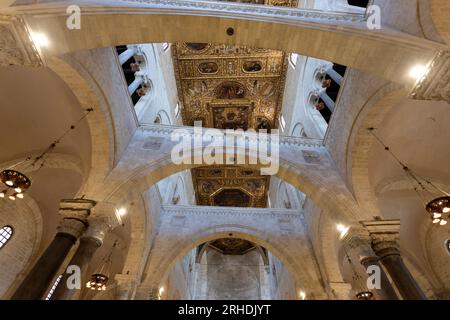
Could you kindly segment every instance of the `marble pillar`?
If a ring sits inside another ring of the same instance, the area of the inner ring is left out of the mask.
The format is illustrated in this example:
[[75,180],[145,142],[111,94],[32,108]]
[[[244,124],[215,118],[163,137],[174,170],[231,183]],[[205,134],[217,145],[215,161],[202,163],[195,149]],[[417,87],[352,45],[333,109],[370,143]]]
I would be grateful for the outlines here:
[[370,233],[372,240],[372,247],[374,251],[387,271],[403,299],[408,300],[426,300],[427,298],[413,277],[403,261],[399,248],[399,238],[400,224],[399,220],[377,220],[363,222],[364,225]]
[[95,201],[84,199],[61,200],[59,212],[62,218],[61,222],[57,229],[57,232],[53,240],[35,264],[11,298],[19,300],[31,300],[42,299],[45,293],[52,281],[56,273],[65,259],[70,250],[80,236],[86,229],[88,225],[87,219],[90,214],[90,210],[96,205]]

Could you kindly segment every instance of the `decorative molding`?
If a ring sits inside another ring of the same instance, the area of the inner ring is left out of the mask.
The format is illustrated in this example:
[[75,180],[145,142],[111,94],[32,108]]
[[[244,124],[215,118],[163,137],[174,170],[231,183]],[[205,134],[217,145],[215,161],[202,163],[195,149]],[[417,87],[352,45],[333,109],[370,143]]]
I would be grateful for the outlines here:
[[254,216],[269,216],[274,218],[293,219],[300,219],[302,212],[298,210],[286,209],[258,208],[246,208],[226,207],[204,206],[175,206],[165,205],[161,207],[161,213],[166,214],[182,216],[195,215],[226,215],[230,216],[234,215],[241,216],[247,215]]
[[39,51],[32,40],[31,35],[25,22],[22,18],[17,16],[3,15],[0,14],[0,66],[10,66],[14,65],[34,67],[40,67],[44,64]]
[[[163,137],[170,140],[170,137],[173,132],[183,130],[190,135],[193,140],[194,136],[194,127],[186,126],[180,126],[157,124],[143,124],[140,128],[144,131],[150,133],[156,137]],[[295,146],[311,148],[318,148],[325,149],[322,139],[318,139],[306,138],[291,136],[284,136],[280,135],[278,140],[279,140],[280,145]],[[266,140],[266,139],[256,134],[247,133],[245,136],[247,138],[251,141],[255,140],[257,141]],[[202,128],[203,135],[208,130],[213,130],[218,133],[225,135],[225,130],[220,129]],[[267,133],[267,141],[270,145],[271,135]],[[235,136],[237,137],[242,136],[236,132]]]
[[411,94],[411,98],[418,100],[430,100],[445,101],[450,104],[450,51],[446,51],[440,50],[430,64],[426,73],[417,83]]
[[[216,1],[175,0],[103,0],[98,2],[98,5],[107,6],[118,6],[139,7],[149,9],[154,9],[154,11],[164,11],[170,9],[174,11],[190,11],[192,13],[203,11],[206,13],[211,12],[218,12],[231,14],[246,17],[250,15],[255,17],[255,15],[266,16],[283,19],[301,19],[310,22],[317,21],[331,23],[349,23],[347,24],[365,23],[367,19],[363,13],[351,13],[324,11],[320,10],[299,8],[293,8],[282,6],[274,6]],[[79,0],[77,2],[80,6],[89,5],[92,9],[93,1]],[[88,14],[90,8],[88,7],[81,9]]]

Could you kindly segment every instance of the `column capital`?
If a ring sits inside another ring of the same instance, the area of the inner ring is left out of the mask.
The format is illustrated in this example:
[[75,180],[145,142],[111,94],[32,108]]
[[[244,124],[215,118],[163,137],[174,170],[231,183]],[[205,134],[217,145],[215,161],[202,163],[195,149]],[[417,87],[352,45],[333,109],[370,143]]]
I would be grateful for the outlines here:
[[359,259],[361,261],[368,258],[376,258],[376,254],[374,252],[372,248],[372,239],[369,232],[365,229],[357,226],[352,226],[347,233],[343,236],[341,240],[350,254],[354,253]]
[[105,237],[109,231],[110,231],[121,224],[116,214],[116,209],[114,204],[107,202],[100,202],[92,209],[91,214],[88,220],[89,226],[86,231],[83,235],[83,238],[92,238],[96,240],[102,246]]
[[82,236],[82,238],[91,238],[95,240],[98,244],[100,247],[103,243],[104,239],[109,231],[113,229],[112,228],[107,218],[103,217],[96,217],[98,218],[93,218],[88,220],[89,224],[89,226],[86,231]]
[[96,202],[92,200],[84,199],[64,199],[60,201],[60,206],[59,213],[62,218],[61,222],[57,229],[57,233],[65,233],[71,235],[76,238],[79,238],[86,229],[88,225],[87,219],[89,216],[92,208],[95,206]]
[[375,220],[373,221],[366,221],[360,222],[365,226],[369,232],[371,236],[372,240],[372,247],[376,254],[382,258],[387,255],[392,254],[399,254],[399,242],[400,220]]

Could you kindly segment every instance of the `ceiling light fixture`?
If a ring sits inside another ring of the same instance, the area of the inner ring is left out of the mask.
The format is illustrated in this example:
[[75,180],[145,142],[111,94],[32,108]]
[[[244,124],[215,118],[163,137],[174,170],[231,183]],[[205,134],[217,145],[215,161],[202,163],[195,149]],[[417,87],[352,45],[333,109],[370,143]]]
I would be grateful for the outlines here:
[[[15,200],[17,195],[19,199],[23,199],[23,194],[31,185],[31,180],[24,174],[18,171],[10,169],[7,169],[0,172],[0,180],[7,188],[0,193],[0,198],[4,198],[9,192],[11,194],[7,197],[11,200]],[[18,196],[19,194],[22,196]]]
[[450,194],[439,187],[429,180],[422,177],[415,173],[396,156],[391,150],[374,132],[375,128],[368,128],[369,131],[384,148],[395,160],[402,168],[410,183],[413,189],[416,193],[421,201],[425,209],[428,213],[431,219],[433,224],[445,226],[450,218]]
[[[31,156],[27,157],[27,158],[0,172],[0,180],[7,188],[0,192],[0,198],[5,198],[7,195],[10,200],[23,199],[24,197],[24,193],[31,187],[31,179],[26,176],[23,172],[34,171],[32,170],[27,170],[31,167],[35,168],[38,167],[37,171],[43,167],[45,163],[47,155],[53,150],[70,131],[75,129],[76,125],[71,125],[62,135],[53,142],[39,155],[32,160]],[[75,123],[77,124],[83,120],[94,109],[90,108],[85,110],[85,114]],[[22,167],[22,173],[15,168],[25,163],[26,165]]]
[[117,239],[113,245],[106,259],[104,258],[99,271],[91,275],[90,280],[86,284],[86,288],[95,291],[106,291],[110,273],[112,260],[111,259],[113,251],[117,244]]

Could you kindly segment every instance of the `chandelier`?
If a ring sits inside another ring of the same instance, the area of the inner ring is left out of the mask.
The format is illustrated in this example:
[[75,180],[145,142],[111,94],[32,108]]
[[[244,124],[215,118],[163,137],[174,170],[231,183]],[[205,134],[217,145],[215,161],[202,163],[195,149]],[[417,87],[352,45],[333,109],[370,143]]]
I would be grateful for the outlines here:
[[7,195],[10,200],[15,200],[16,198],[23,199],[24,197],[24,193],[31,185],[31,180],[27,176],[20,172],[15,170],[8,169],[0,172],[0,180],[7,188],[0,192],[0,198],[5,198]]
[[397,157],[393,153],[390,149],[374,132],[375,128],[368,128],[369,132],[373,135],[384,148],[401,166],[407,177],[412,187],[421,201],[433,224],[443,226],[447,224],[450,218],[450,193],[446,192],[429,180],[420,176],[414,172]]
[[368,291],[361,291],[356,294],[356,298],[359,300],[371,300],[373,296],[372,292]]
[[101,266],[98,272],[92,274],[89,280],[86,284],[86,288],[95,291],[106,291],[107,287],[111,265],[112,260],[111,259],[113,251],[117,244],[117,239],[113,245],[107,257],[102,260]]
[[103,274],[93,274],[90,279],[86,284],[86,287],[92,290],[103,291],[107,290],[106,289],[106,285],[109,279],[109,278],[107,275]]
[[[48,153],[53,150],[70,131],[75,129],[76,125],[71,125],[62,135],[53,142],[40,154],[31,161],[32,157],[30,156],[16,164],[0,172],[0,181],[7,187],[0,192],[0,198],[8,197],[10,200],[23,199],[24,197],[24,192],[28,190],[31,185],[31,179],[21,172],[13,169],[25,163],[25,167],[23,171],[27,171],[30,167],[34,168],[38,167],[37,171],[44,166]],[[77,124],[87,117],[88,114],[94,110],[93,107],[85,110],[84,115],[75,123]]]

